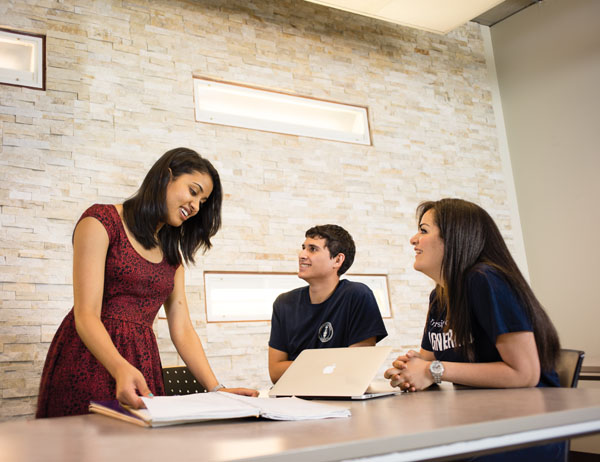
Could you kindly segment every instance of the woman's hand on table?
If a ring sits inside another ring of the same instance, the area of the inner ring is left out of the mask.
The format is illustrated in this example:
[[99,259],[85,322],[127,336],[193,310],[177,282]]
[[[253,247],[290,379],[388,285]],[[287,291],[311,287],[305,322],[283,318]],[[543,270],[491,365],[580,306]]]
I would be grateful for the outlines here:
[[402,390],[412,392],[425,389],[433,384],[433,379],[429,371],[430,362],[422,359],[420,354],[413,350],[409,350],[406,354],[398,357],[392,364],[393,367],[385,371],[384,377],[390,380],[391,387],[398,387]]
[[259,393],[258,390],[251,389],[245,388],[221,388],[219,391],[246,396],[254,397],[258,397]]

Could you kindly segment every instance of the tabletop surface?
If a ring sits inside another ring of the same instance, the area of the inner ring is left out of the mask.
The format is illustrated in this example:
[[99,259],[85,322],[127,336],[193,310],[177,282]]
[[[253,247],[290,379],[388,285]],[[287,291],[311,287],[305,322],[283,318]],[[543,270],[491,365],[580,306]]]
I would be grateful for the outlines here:
[[146,462],[172,460],[178,462],[200,460],[214,461],[267,460],[334,460],[430,447],[500,435],[588,422],[600,422],[600,389],[537,388],[494,390],[444,388],[440,390],[410,393],[358,402],[344,401],[326,401],[330,404],[351,408],[352,416],[348,418],[304,421],[274,421],[252,418],[216,421],[160,428],[144,428],[99,415],[91,415],[0,423],[0,462],[61,461],[103,461],[138,460]]

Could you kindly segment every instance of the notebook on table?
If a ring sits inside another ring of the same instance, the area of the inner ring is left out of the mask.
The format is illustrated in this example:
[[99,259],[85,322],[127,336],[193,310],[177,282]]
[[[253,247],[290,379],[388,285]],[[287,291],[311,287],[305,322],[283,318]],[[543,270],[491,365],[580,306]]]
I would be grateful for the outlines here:
[[376,377],[378,372],[392,351],[392,347],[377,347],[360,347],[309,349],[302,351],[269,392],[269,397],[284,397],[291,396],[317,398],[367,399],[399,393],[399,388],[392,388],[383,377]]

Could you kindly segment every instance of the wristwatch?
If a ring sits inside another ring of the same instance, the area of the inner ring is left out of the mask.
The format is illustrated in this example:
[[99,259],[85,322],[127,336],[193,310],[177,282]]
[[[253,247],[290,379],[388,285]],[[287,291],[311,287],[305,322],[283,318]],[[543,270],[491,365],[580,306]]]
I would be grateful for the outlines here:
[[209,391],[214,392],[215,392],[221,389],[226,388],[226,386],[220,383],[219,384],[214,387],[214,388]]
[[443,365],[440,361],[436,360],[435,360],[431,362],[429,369],[435,383],[438,384],[442,382],[442,376],[445,370]]

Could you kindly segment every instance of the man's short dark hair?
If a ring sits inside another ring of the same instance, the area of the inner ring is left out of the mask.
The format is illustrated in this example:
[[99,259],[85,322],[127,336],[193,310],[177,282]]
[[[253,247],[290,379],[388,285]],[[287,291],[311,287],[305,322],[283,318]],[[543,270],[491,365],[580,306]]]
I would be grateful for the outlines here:
[[315,226],[306,231],[305,237],[310,238],[320,238],[325,240],[325,246],[329,251],[331,259],[340,253],[345,255],[344,262],[338,270],[338,276],[344,274],[350,267],[354,260],[356,249],[352,236],[344,229],[338,225],[330,224]]

